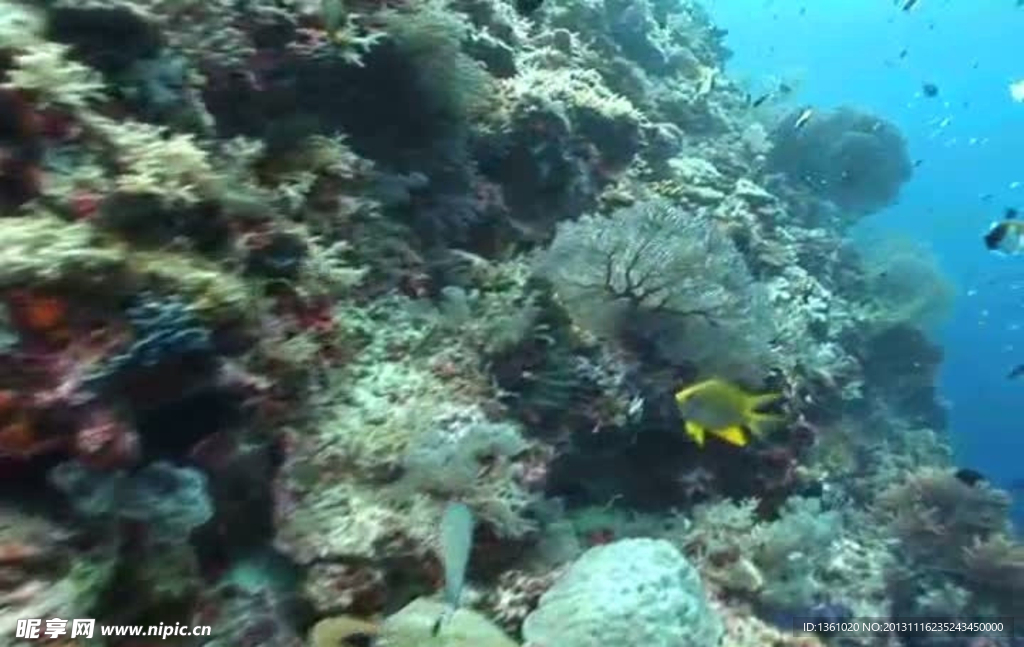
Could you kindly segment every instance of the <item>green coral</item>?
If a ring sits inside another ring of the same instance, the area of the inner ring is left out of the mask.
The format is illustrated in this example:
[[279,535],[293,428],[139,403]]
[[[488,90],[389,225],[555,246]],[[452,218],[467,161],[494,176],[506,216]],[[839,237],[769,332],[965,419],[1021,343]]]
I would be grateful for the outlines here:
[[105,243],[94,228],[84,223],[68,223],[51,216],[36,214],[32,216],[0,219],[0,287],[8,287],[69,282],[74,284],[109,285],[110,279],[124,272],[127,262],[127,252],[118,246]]
[[415,67],[425,104],[417,107],[419,111],[435,115],[443,125],[460,127],[486,116],[494,106],[496,85],[484,67],[462,51],[462,43],[469,33],[472,26],[463,14],[452,9],[448,0],[427,0],[411,4],[409,8],[383,11],[380,16],[386,33],[401,55]]
[[128,258],[133,272],[152,287],[165,292],[181,294],[204,320],[215,322],[223,322],[249,318],[254,310],[255,298],[250,288],[244,281],[207,261],[194,257],[164,252],[134,252]]

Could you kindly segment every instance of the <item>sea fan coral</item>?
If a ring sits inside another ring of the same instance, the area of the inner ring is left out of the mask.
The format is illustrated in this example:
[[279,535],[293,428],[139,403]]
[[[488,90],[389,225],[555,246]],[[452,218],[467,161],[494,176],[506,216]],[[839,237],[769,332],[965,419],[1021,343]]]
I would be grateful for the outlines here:
[[903,323],[918,327],[929,333],[944,322],[951,312],[957,289],[941,268],[934,253],[913,240],[889,237],[857,247],[864,265],[869,315],[872,324],[883,327]]
[[879,117],[848,108],[841,108],[831,113],[814,115],[800,128],[794,126],[800,112],[785,117],[772,134],[773,148],[768,159],[769,169],[786,174],[793,181],[804,185],[812,192],[835,203],[840,208],[863,215],[880,210],[895,201],[903,184],[909,180],[913,170],[904,139],[895,125]]
[[554,240],[537,265],[539,273],[549,279],[572,316],[583,326],[603,336],[652,344],[661,355],[674,361],[691,363],[709,372],[754,378],[771,361],[768,341],[772,335],[772,318],[762,289],[755,283],[743,259],[731,241],[706,217],[687,213],[663,200],[655,200],[617,211],[610,217],[592,215],[560,225]]

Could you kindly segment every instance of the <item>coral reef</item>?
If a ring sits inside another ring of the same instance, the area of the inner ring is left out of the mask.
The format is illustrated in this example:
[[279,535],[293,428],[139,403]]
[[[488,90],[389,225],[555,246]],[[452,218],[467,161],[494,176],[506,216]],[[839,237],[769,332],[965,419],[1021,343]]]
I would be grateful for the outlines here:
[[[94,617],[102,624],[210,623],[215,634],[182,647],[378,644],[403,645],[818,645],[833,638],[793,632],[793,618],[1017,613],[1023,589],[1021,549],[1005,528],[1006,496],[953,478],[943,409],[934,392],[942,351],[929,336],[952,296],[938,265],[904,243],[852,246],[845,237],[852,222],[893,202],[911,170],[902,138],[886,120],[854,110],[816,111],[803,128],[751,108],[745,87],[725,73],[724,35],[695,1],[564,0],[521,16],[512,0],[342,1],[0,0],[0,631],[11,636],[19,617]],[[780,428],[746,447],[691,443],[673,394],[709,376],[780,395]],[[476,521],[463,607],[449,615],[434,595],[445,587],[437,530],[443,509],[464,502]],[[142,647],[113,637],[103,647]]]

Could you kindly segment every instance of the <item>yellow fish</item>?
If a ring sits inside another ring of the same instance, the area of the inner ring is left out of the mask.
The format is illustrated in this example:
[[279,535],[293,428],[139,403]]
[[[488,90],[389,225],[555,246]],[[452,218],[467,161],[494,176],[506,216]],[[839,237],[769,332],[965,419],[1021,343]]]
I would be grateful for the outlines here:
[[782,394],[750,394],[738,386],[721,379],[709,379],[689,386],[676,393],[675,397],[680,413],[685,421],[685,430],[698,446],[703,447],[707,434],[712,434],[733,445],[744,446],[748,444],[751,435],[761,436],[770,428],[782,423],[785,419],[777,414],[758,413],[759,409],[780,399]]

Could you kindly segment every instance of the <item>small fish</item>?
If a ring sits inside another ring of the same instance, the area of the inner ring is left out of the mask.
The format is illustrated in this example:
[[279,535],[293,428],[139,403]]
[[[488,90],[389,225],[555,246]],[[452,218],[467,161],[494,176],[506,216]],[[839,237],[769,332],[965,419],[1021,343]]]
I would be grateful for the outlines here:
[[904,59],[907,57],[908,53],[908,49],[905,48],[900,51],[899,56],[900,59]]
[[516,0],[515,4],[517,12],[522,16],[527,17],[531,15],[543,5],[543,0]]
[[936,97],[939,93],[939,89],[937,85],[933,83],[924,83],[922,86],[922,92],[925,97],[931,98]]
[[976,470],[968,468],[960,468],[953,474],[957,479],[965,484],[973,487],[981,483],[985,483],[988,479],[980,472]]
[[992,223],[983,238],[986,248],[991,251],[1002,254],[1015,255],[1024,253],[1024,222],[1018,219],[1018,211],[1014,208],[1007,208],[1001,221]]
[[787,95],[793,92],[793,88],[785,82],[781,82],[779,85],[778,90],[780,94]]
[[474,523],[473,513],[465,504],[453,502],[448,504],[441,521],[440,536],[441,558],[445,576],[444,583],[445,600],[448,606],[435,622],[431,632],[433,636],[437,636],[443,625],[459,609],[466,570],[472,546]]
[[1007,374],[1006,379],[1012,380],[1024,376],[1024,364],[1020,364],[1016,366]]
[[917,4],[918,0],[905,0],[901,8],[902,11],[909,11]]
[[760,106],[766,102],[772,96],[771,93],[766,93],[752,100],[750,105],[755,108]]
[[803,128],[812,117],[814,113],[812,109],[808,108],[801,113],[794,123],[793,127],[795,131]]
[[920,159],[918,159],[913,162],[913,167],[916,168],[920,167],[923,163],[924,160]]
[[784,418],[776,414],[762,413],[758,410],[781,399],[781,394],[750,394],[732,383],[718,379],[709,379],[687,387],[675,394],[676,403],[684,422],[685,433],[700,447],[704,447],[707,434],[713,435],[730,444],[743,447],[748,444],[751,436],[761,436],[770,428],[783,422]]

